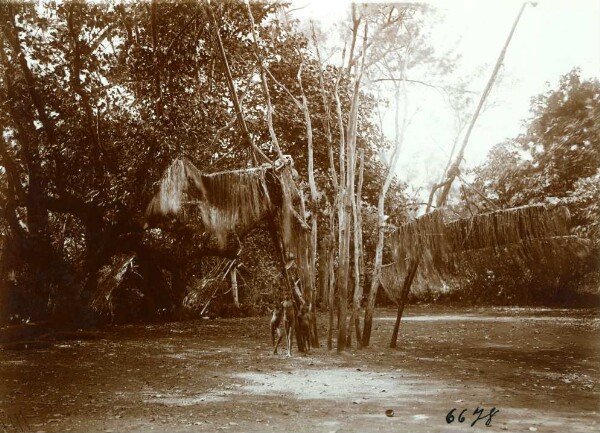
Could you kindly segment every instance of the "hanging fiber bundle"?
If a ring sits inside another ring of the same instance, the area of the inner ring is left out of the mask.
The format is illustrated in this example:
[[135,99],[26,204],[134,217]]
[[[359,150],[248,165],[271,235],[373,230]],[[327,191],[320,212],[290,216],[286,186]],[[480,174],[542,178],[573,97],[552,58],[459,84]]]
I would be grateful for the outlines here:
[[146,215],[149,219],[160,217],[165,218],[171,217],[190,223],[201,223],[207,231],[214,234],[222,245],[225,241],[227,234],[243,227],[250,226],[264,217],[268,203],[264,195],[265,172],[268,167],[204,174],[187,159],[176,159],[167,169],[160,183],[158,191],[147,208]]
[[303,198],[294,181],[291,167],[287,164],[276,168],[267,164],[260,167],[207,174],[200,171],[188,159],[176,159],[167,169],[161,181],[157,192],[147,208],[146,215],[149,220],[160,218],[172,218],[191,224],[199,224],[207,231],[213,234],[221,245],[226,245],[228,233],[243,231],[262,219],[271,211],[282,234],[284,248],[294,259],[298,267],[303,286],[309,282],[311,273],[308,249],[310,243],[304,218]]
[[489,247],[498,248],[507,244],[513,244],[528,240],[568,235],[569,213],[567,207],[559,206],[550,208],[543,205],[530,205],[487,213],[456,221],[446,224],[445,231],[445,238],[449,251],[472,250]]
[[404,260],[407,258],[414,258],[442,249],[443,243],[444,225],[442,212],[435,211],[426,214],[416,219],[397,228],[392,235],[391,241],[393,258],[396,262]]
[[504,261],[517,269],[525,270],[537,263],[546,263],[553,268],[558,268],[567,257],[583,258],[588,254],[589,244],[575,236],[569,236],[569,212],[565,206],[548,207],[543,205],[530,205],[487,213],[444,223],[442,213],[437,211],[425,215],[398,228],[391,236],[391,246],[393,262],[382,267],[380,281],[391,300],[398,300],[403,279],[407,272],[410,261],[416,259],[421,261],[414,283],[416,287],[438,282],[454,280],[471,271],[480,272],[496,261]]

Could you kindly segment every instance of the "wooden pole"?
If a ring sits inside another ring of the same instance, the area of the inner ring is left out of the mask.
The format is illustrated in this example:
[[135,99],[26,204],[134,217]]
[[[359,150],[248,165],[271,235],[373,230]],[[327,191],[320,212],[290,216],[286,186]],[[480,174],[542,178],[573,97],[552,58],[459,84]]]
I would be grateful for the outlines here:
[[505,43],[501,51],[485,89],[481,96],[477,107],[474,113],[454,163],[447,171],[447,177],[443,184],[443,188],[437,200],[437,207],[439,208],[445,205],[450,190],[452,185],[453,181],[459,173],[459,166],[464,156],[464,152],[469,140],[471,133],[483,107],[485,101],[490,92],[497,77],[498,72],[502,64],[508,47],[520,19],[528,3],[535,7],[538,3],[530,2],[524,2],[515,20]]
[[[432,198],[435,190],[441,187],[443,188],[437,200],[436,204],[438,209],[446,205],[450,189],[454,180],[459,174],[459,167],[464,155],[464,152],[468,143],[470,135],[478,118],[485,101],[491,90],[503,61],[508,47],[520,19],[527,4],[530,4],[535,7],[538,3],[530,2],[524,2],[514,22],[510,32],[497,60],[496,64],[489,79],[472,118],[458,154],[453,164],[448,170],[446,178],[440,185],[434,185],[426,210],[426,213],[430,212],[432,205]],[[404,308],[405,299],[407,299],[410,290],[420,262],[420,258],[412,258],[408,267],[409,271],[405,281],[398,309],[396,322],[393,331],[390,347],[396,347],[399,327]]]
[[250,148],[254,164],[258,164],[255,153],[257,153],[267,162],[271,162],[267,156],[254,144],[241,109],[240,103],[236,91],[227,57],[220,34],[218,25],[211,6],[210,1],[207,1],[208,10],[210,19],[213,26],[218,48],[225,68],[225,73],[230,94],[235,109],[238,126],[242,133],[245,142]]

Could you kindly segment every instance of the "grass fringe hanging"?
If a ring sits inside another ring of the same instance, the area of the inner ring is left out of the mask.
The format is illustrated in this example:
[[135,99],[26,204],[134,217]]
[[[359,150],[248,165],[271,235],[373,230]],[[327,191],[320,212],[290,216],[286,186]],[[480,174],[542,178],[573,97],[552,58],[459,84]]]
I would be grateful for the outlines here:
[[497,249],[504,245],[517,243],[529,240],[568,235],[569,215],[568,209],[564,206],[548,207],[544,205],[531,205],[497,211],[444,223],[442,212],[436,211],[427,214],[398,228],[393,234],[391,241],[393,256],[396,262],[407,258],[438,259],[441,255],[461,251],[475,250],[490,247]]
[[570,257],[584,258],[589,252],[589,245],[582,239],[575,236],[569,236],[569,226],[570,216],[567,208],[563,206],[530,205],[492,212],[445,223],[441,212],[435,211],[425,215],[398,228],[391,236],[392,263],[382,266],[381,285],[392,300],[398,300],[401,284],[408,269],[408,264],[411,259],[420,258],[421,264],[414,283],[415,287],[458,278],[468,269],[484,267],[484,263],[495,260],[513,260],[516,266],[523,270],[541,261],[554,262],[557,267],[560,261]]
[[260,167],[256,169],[229,171],[207,174],[201,172],[188,159],[176,159],[167,169],[160,182],[158,191],[152,199],[146,212],[147,219],[170,218],[178,219],[188,223],[201,223],[208,232],[214,233],[220,244],[226,243],[227,234],[241,228],[254,224],[265,216],[267,207],[262,186],[264,184],[266,167]]
[[567,208],[563,206],[549,207],[542,205],[530,205],[482,214],[448,223],[445,227],[445,233],[446,251],[450,252],[479,249],[489,247],[498,248],[504,245],[517,243],[529,240],[568,235],[568,228],[570,216]]
[[191,224],[201,224],[205,230],[214,234],[221,247],[226,244],[228,234],[253,226],[267,215],[270,209],[275,216],[287,251],[293,255],[299,268],[304,288],[310,280],[310,265],[308,251],[309,240],[303,213],[302,197],[294,182],[293,170],[288,164],[276,169],[273,165],[266,164],[259,167],[206,174],[201,172],[192,162],[184,158],[175,160],[167,169],[160,182],[158,190],[145,211],[149,221],[164,218],[172,218]]

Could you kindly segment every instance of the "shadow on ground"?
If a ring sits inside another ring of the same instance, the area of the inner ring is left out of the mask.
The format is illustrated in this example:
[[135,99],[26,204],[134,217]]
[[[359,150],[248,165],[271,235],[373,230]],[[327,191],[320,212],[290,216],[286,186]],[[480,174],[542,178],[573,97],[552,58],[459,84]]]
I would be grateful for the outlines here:
[[[474,410],[484,408],[474,428],[484,428],[491,409],[497,410],[490,422],[489,430],[526,431],[597,431],[600,418],[600,343],[598,335],[600,320],[596,311],[541,309],[455,309],[447,307],[411,306],[401,328],[399,349],[387,349],[395,312],[382,310],[376,319],[372,348],[337,353],[323,348],[326,329],[321,325],[321,346],[307,356],[271,355],[267,318],[216,320],[152,326],[117,327],[87,336],[38,340],[41,344],[7,344],[0,352],[0,424],[5,431],[263,431],[267,432],[300,431],[338,432],[393,431],[465,431],[478,417]],[[446,415],[455,407],[454,421],[448,425]],[[457,420],[464,408],[464,421]],[[386,416],[386,410],[393,410],[393,417]]]

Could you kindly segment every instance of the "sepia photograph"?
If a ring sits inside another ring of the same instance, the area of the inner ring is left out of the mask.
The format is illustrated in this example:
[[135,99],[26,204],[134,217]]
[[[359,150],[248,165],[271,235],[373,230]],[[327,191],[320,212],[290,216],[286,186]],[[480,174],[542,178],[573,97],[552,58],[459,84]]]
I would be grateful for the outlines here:
[[0,432],[319,432],[592,432],[600,430],[600,6],[599,0],[425,0],[421,2],[330,0],[0,0]]

